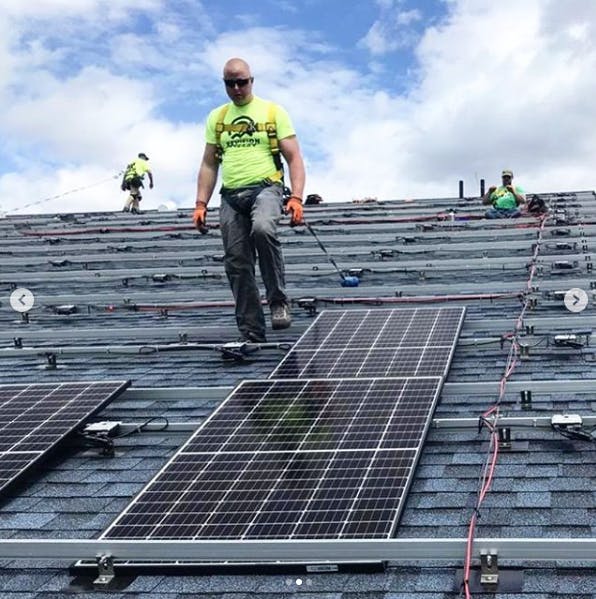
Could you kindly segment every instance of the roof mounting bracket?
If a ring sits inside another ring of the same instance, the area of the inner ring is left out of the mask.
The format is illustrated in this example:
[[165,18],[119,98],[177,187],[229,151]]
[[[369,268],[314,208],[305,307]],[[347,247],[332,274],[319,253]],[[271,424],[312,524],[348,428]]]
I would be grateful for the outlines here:
[[[515,596],[521,596],[524,583],[524,574],[523,570],[505,569],[498,570],[498,557],[496,548],[491,550],[481,550],[480,558],[481,562],[480,569],[475,568],[470,572],[469,585],[469,590],[473,595],[485,593],[513,594]],[[463,570],[457,572],[455,580],[455,590],[461,590],[463,582]]]
[[[222,358],[228,360],[243,361],[249,355],[259,350],[258,344],[252,344],[249,342],[242,341],[240,342],[231,342],[225,343],[216,348],[221,352]],[[256,346],[251,348],[250,345]]]
[[498,564],[498,555],[496,551],[490,552],[482,549],[480,557],[481,563],[480,583],[485,590],[489,591],[491,590],[496,591],[499,579]]
[[28,312],[25,312],[21,313],[21,319],[24,324],[29,324],[30,321],[29,314]]
[[498,434],[499,450],[509,450],[512,448],[511,435],[511,429],[508,427],[498,427]]
[[98,577],[93,582],[94,585],[104,587],[110,584],[115,579],[114,562],[112,555],[108,554],[101,554],[96,557],[96,561],[98,568]]
[[298,307],[302,308],[306,311],[309,316],[314,316],[317,312],[317,298],[313,297],[305,297],[295,300]]
[[47,360],[46,369],[50,370],[54,370],[57,369],[57,355],[51,352],[47,352],[46,351],[45,356]]
[[523,344],[519,344],[519,354],[521,358],[529,357],[530,353],[530,346],[528,345]]
[[520,401],[522,410],[532,410],[532,390],[520,390]]

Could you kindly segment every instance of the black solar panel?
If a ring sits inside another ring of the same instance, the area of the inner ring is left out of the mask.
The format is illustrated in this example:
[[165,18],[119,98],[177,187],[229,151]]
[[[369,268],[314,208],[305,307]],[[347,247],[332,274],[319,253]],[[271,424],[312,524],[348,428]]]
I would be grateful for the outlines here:
[[439,308],[435,309],[416,309],[323,311],[316,320],[274,371],[269,378],[384,377],[407,376],[446,376],[465,313],[465,308]]
[[106,539],[232,539],[389,538],[398,520],[443,380],[439,377],[417,378],[289,380],[248,381],[240,385],[151,482],[103,535]]
[[127,387],[129,382],[81,382],[46,384],[0,385],[0,494],[30,467],[37,462],[63,438],[110,401]]

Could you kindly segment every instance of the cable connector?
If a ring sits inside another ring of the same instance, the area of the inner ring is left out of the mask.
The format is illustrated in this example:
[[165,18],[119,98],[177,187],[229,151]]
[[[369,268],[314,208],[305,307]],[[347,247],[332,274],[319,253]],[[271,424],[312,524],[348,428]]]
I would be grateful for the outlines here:
[[112,436],[116,434],[122,422],[114,421],[102,421],[87,424],[83,430],[83,434]]
[[551,421],[551,427],[561,427],[565,428],[574,427],[581,427],[583,423],[583,420],[581,416],[576,414],[557,414],[552,416]]
[[580,349],[584,347],[585,343],[581,341],[580,335],[574,334],[558,334],[553,337],[553,342],[555,346],[562,347],[570,347],[576,349]]

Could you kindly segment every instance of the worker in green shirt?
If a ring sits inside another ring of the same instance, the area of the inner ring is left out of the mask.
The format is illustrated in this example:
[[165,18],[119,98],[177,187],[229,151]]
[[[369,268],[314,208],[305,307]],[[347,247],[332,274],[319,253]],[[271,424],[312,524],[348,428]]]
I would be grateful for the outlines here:
[[144,187],[143,181],[146,173],[149,179],[149,188],[153,189],[153,176],[148,164],[149,158],[144,152],[140,152],[135,160],[128,164],[124,172],[121,184],[122,191],[130,190],[130,194],[127,199],[123,210],[124,212],[139,213],[139,203],[142,198],[140,189]]
[[225,270],[235,299],[235,313],[237,325],[243,340],[257,343],[266,341],[266,321],[255,276],[255,269],[257,258],[271,313],[272,329],[285,329],[291,325],[289,302],[285,289],[284,261],[277,233],[278,222],[284,210],[284,176],[281,155],[288,166],[291,192],[285,204],[285,212],[291,216],[291,224],[303,224],[303,211],[302,202],[305,179],[304,164],[295,131],[287,112],[280,106],[253,95],[253,78],[249,65],[241,58],[232,58],[224,64],[223,79],[227,94],[231,101],[211,111],[206,122],[205,148],[198,175],[195,210],[192,218],[198,231],[205,232],[207,206],[215,187],[220,164],[222,172],[220,227],[225,252],[224,259]]
[[521,212],[519,207],[527,201],[523,190],[520,186],[512,186],[513,172],[507,169],[502,171],[502,186],[491,186],[482,198],[483,205],[492,205],[485,214],[486,218],[492,219],[501,218],[514,218],[520,216]]

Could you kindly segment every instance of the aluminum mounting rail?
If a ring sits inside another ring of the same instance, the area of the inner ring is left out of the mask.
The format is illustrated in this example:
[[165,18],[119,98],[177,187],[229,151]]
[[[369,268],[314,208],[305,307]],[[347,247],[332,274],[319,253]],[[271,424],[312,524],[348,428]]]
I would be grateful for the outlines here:
[[[64,257],[68,251],[74,254],[85,252],[122,248],[153,250],[158,250],[167,248],[201,250],[212,247],[214,252],[222,247],[221,237],[211,234],[199,238],[193,235],[186,238],[161,239],[152,242],[131,237],[121,242],[104,241],[82,243],[63,237],[57,245],[51,245],[41,238],[34,238],[26,245],[22,244],[23,236],[14,239],[12,244],[5,244],[1,251],[28,255],[42,253],[53,256],[55,252]],[[335,233],[322,229],[319,236],[327,246],[341,245],[347,242],[377,246],[386,243],[396,243],[405,248],[416,248],[423,240],[428,242],[430,247],[435,247],[437,240],[446,242],[446,248],[451,246],[449,231],[417,231],[407,235],[396,235],[393,227],[388,231],[377,230],[373,233],[357,233],[349,229]],[[521,243],[526,240],[532,242],[536,240],[536,231],[533,227],[524,229],[514,229],[490,230],[480,229],[472,231],[458,230],[457,239],[472,243],[481,243],[487,240],[497,243],[512,240]],[[316,242],[306,235],[305,230],[297,228],[290,230],[281,228],[279,232],[280,240],[284,246],[303,245],[315,246]],[[586,230],[581,231],[588,240],[596,236],[596,225],[591,234]],[[568,237],[564,237],[559,240],[564,241]],[[568,236],[574,240],[578,237]]]
[[[352,298],[367,298],[372,306],[376,298],[396,297],[395,307],[412,303],[424,303],[433,297],[448,296],[461,297],[461,301],[466,301],[466,295],[489,294],[517,295],[525,292],[525,286],[522,281],[505,282],[495,281],[473,282],[458,281],[450,284],[441,283],[409,284],[400,281],[395,283],[347,288],[314,285],[308,288],[299,288],[289,283],[287,287],[287,292],[294,302],[304,298],[319,298],[319,309],[325,309],[324,299],[337,299],[339,304],[342,299],[346,301],[347,306]],[[33,313],[41,307],[47,307],[65,304],[74,304],[78,306],[99,306],[103,308],[108,305],[125,306],[156,304],[177,304],[207,302],[218,302],[230,300],[228,288],[213,291],[208,288],[199,290],[194,284],[186,290],[174,289],[138,289],[122,287],[118,289],[104,290],[98,289],[93,293],[78,292],[47,294],[48,282],[44,281],[43,290],[39,292],[35,288],[30,287],[35,296],[35,304],[32,310]],[[579,287],[590,293],[590,277],[580,277],[574,272],[569,276],[536,281],[533,293],[540,295],[546,292],[566,291],[573,287]],[[10,293],[7,289],[0,298],[0,313],[5,312],[15,315],[8,303]],[[566,310],[561,299],[560,304],[561,310]],[[65,289],[62,285],[57,289]]]
[[[43,326],[32,324],[28,327],[0,328],[0,341],[12,343],[17,337],[24,343],[28,340],[92,340],[96,341],[116,339],[124,339],[128,341],[145,340],[175,341],[182,339],[200,341],[231,338],[238,333],[235,326],[208,326],[180,325],[172,326],[160,324],[156,325],[146,325],[140,328],[122,327],[86,327],[74,328]],[[581,316],[567,313],[557,317],[538,317],[532,314],[524,318],[524,327],[532,327],[534,335],[563,332],[571,332],[575,330],[596,329],[596,311],[584,311]],[[502,333],[511,331],[516,319],[490,319],[474,318],[468,316],[464,322],[460,338],[462,342],[479,333]],[[302,333],[310,323],[295,322],[290,332],[268,332],[271,340],[289,336],[296,337]]]
[[[105,269],[90,270],[84,269],[55,271],[54,270],[25,272],[19,271],[2,273],[2,283],[22,283],[40,281],[63,281],[76,280],[109,281],[127,279],[149,278],[164,275],[177,279],[194,278],[225,278],[224,267],[210,264],[185,267],[183,266],[168,267],[159,266],[139,268]],[[348,250],[347,255],[342,256],[342,270],[361,269],[365,271],[370,270],[377,274],[412,271],[421,272],[429,272],[458,270],[467,272],[478,271],[495,271],[524,270],[529,264],[529,256],[472,258],[464,259],[435,259],[403,261],[397,257],[393,262],[387,261],[354,261]],[[596,252],[574,255],[552,255],[540,259],[537,264],[543,269],[547,269],[556,263],[570,264],[569,270],[586,269],[586,264],[596,257]],[[305,265],[286,264],[286,275],[310,276],[315,275],[332,274],[336,271],[325,261]]]
[[[396,237],[434,239],[439,238],[449,238],[455,232],[458,239],[475,238],[523,239],[536,237],[536,223],[534,219],[526,224],[527,228],[513,228],[513,223],[498,221],[438,221],[395,223],[380,222],[364,224],[350,223],[348,219],[343,219],[326,223],[313,223],[324,242],[329,231],[335,229],[349,229],[350,235],[369,235],[392,234]],[[70,245],[85,246],[85,242],[113,244],[118,243],[145,242],[164,239],[170,237],[174,242],[182,239],[193,240],[197,245],[210,243],[213,237],[221,242],[219,230],[214,229],[202,239],[194,229],[185,228],[171,231],[154,231],[150,230],[130,232],[113,231],[102,233],[90,230],[73,235],[64,230],[62,237],[59,231],[41,237],[33,235],[16,235],[0,239],[0,247],[12,247],[21,243],[26,239],[28,244],[37,244],[41,247],[48,248],[46,240],[51,237],[62,240],[64,249]],[[593,236],[596,225],[582,225],[578,224],[558,225],[548,224],[545,233],[547,239],[563,239],[576,238],[582,235]],[[289,237],[295,240],[300,231],[289,230],[281,226],[280,231],[280,240]]]
[[[90,254],[37,252],[36,254],[23,257],[5,257],[0,253],[0,267],[49,266],[59,267],[73,265],[86,265],[100,263],[123,263],[134,262],[169,263],[174,266],[185,261],[202,262],[206,264],[214,263],[213,256],[220,256],[219,263],[223,258],[223,251],[220,243],[218,252],[204,253],[202,246],[198,252],[197,244],[188,244],[188,251],[182,251],[178,244],[171,243],[162,245],[158,252],[155,248],[148,248],[142,251],[118,251],[104,247],[101,253]],[[513,242],[492,242],[490,248],[486,248],[485,242],[441,244],[410,247],[399,244],[394,239],[382,246],[371,246],[370,242],[365,245],[356,245],[352,239],[344,238],[344,243],[350,242],[349,248],[343,249],[344,254],[368,256],[384,251],[393,253],[398,260],[408,259],[422,255],[429,256],[439,253],[466,253],[475,252],[482,256],[488,249],[493,253],[518,251],[531,255],[533,250],[531,241]],[[293,257],[305,258],[310,257],[320,258],[320,250],[316,244],[308,243],[306,241],[298,247],[294,244],[284,244],[284,256],[286,260]],[[566,256],[581,255],[580,248],[576,242],[574,251],[565,252]],[[380,262],[390,258],[385,257]]]
[[[283,560],[304,562],[344,560],[353,561],[357,555],[358,560],[402,561],[421,560],[462,560],[466,549],[466,538],[399,538],[387,540],[280,540],[234,541],[220,540],[158,541],[87,540],[73,539],[1,539],[0,544],[0,559],[88,559],[94,562],[98,556],[108,556],[116,560],[191,560],[212,562],[213,560],[262,562]],[[498,553],[499,560],[542,561],[582,560],[596,562],[596,538],[476,538],[473,543],[473,555],[479,557],[482,552]]]
[[[182,251],[176,243],[162,244],[159,251],[150,246],[142,251],[118,251],[104,246],[102,252],[91,254],[76,253],[72,250],[68,253],[38,252],[32,255],[4,258],[0,252],[0,268],[32,267],[37,266],[58,268],[76,265],[84,269],[89,265],[109,263],[114,264],[124,264],[132,262],[139,264],[147,262],[154,264],[160,263],[174,267],[184,262],[194,262],[198,265],[212,265],[223,260],[221,242],[212,252],[206,252],[202,246],[199,251],[196,243],[188,245],[188,251]],[[376,264],[413,260],[423,255],[427,260],[439,260],[438,254],[463,254],[475,256],[479,259],[495,258],[510,259],[514,252],[530,256],[533,252],[533,241],[528,240],[519,242],[492,241],[488,248],[482,239],[477,242],[406,246],[397,243],[395,239],[382,245],[371,246],[370,240],[366,245],[356,245],[355,240],[344,238],[339,251],[350,256],[375,257]],[[543,243],[541,255],[555,258],[580,259],[589,253],[587,241],[581,247],[577,241]],[[320,258],[320,250],[316,244],[308,243],[283,245],[286,263],[292,264],[294,257],[303,262],[305,258]],[[350,245],[346,247],[348,240]],[[450,260],[444,257],[444,261]]]
[[292,343],[287,342],[269,342],[259,343],[230,341],[218,343],[191,343],[151,344],[147,343],[140,345],[131,344],[123,345],[57,346],[44,346],[0,349],[0,359],[14,359],[29,356],[44,356],[48,355],[63,356],[76,356],[84,354],[134,355],[141,356],[152,356],[158,354],[177,352],[209,351],[237,357],[248,357],[258,350],[274,350],[287,351],[291,349]]
[[[535,231],[537,227],[537,219],[515,219],[515,221],[494,220],[489,222],[484,219],[473,221],[443,221],[433,220],[411,221],[407,220],[392,222],[387,216],[360,222],[352,222],[349,217],[337,217],[321,221],[315,220],[310,223],[323,233],[328,227],[349,227],[352,234],[377,233],[381,231],[394,232],[397,236],[401,232],[409,234],[427,231],[462,232],[462,229],[481,230],[488,234],[498,231],[507,236],[507,232],[524,225],[529,229]],[[47,230],[43,228],[32,230],[26,234],[14,235],[4,241],[0,240],[0,245],[14,244],[16,239],[29,240],[42,237],[70,238],[80,240],[108,240],[112,242],[118,239],[126,240],[157,239],[177,235],[184,235],[188,238],[201,239],[192,224],[188,225],[177,223],[172,225],[172,230],[159,230],[159,227],[142,226],[134,227],[120,227],[114,226],[101,231],[93,227],[81,227],[66,229]],[[549,223],[548,229],[568,230],[568,236],[576,236],[596,225],[579,223],[560,225]],[[210,234],[219,235],[218,230],[214,229]],[[283,221],[281,229],[287,224]]]
[[[225,399],[234,388],[233,386],[203,387],[168,387],[158,388],[136,387],[128,387],[119,398],[126,400],[138,400],[147,399],[165,401],[177,401],[181,399],[193,400],[214,399]],[[519,381],[512,380],[507,383],[507,393],[518,393],[529,390],[537,394],[552,394],[585,393],[593,397],[596,386],[596,378],[590,379],[551,379]],[[448,382],[443,384],[441,394],[446,397],[461,396],[483,396],[490,394],[498,393],[500,381],[473,382],[469,383],[463,382],[454,383]]]
[[[165,430],[163,422],[125,422],[114,419],[109,419],[110,422],[119,422],[118,432],[124,434],[135,431],[142,432],[158,432],[166,430],[173,433],[193,433],[203,424],[204,420],[177,422],[169,421]],[[524,429],[543,429],[552,431],[552,417],[535,417],[527,416],[525,417],[500,417],[496,422],[499,428]],[[451,430],[472,430],[477,434],[479,423],[479,417],[474,418],[432,418],[430,425],[430,429]],[[579,414],[583,425],[591,427],[596,426],[596,416],[586,416]],[[495,419],[487,418],[488,422],[495,424]]]

